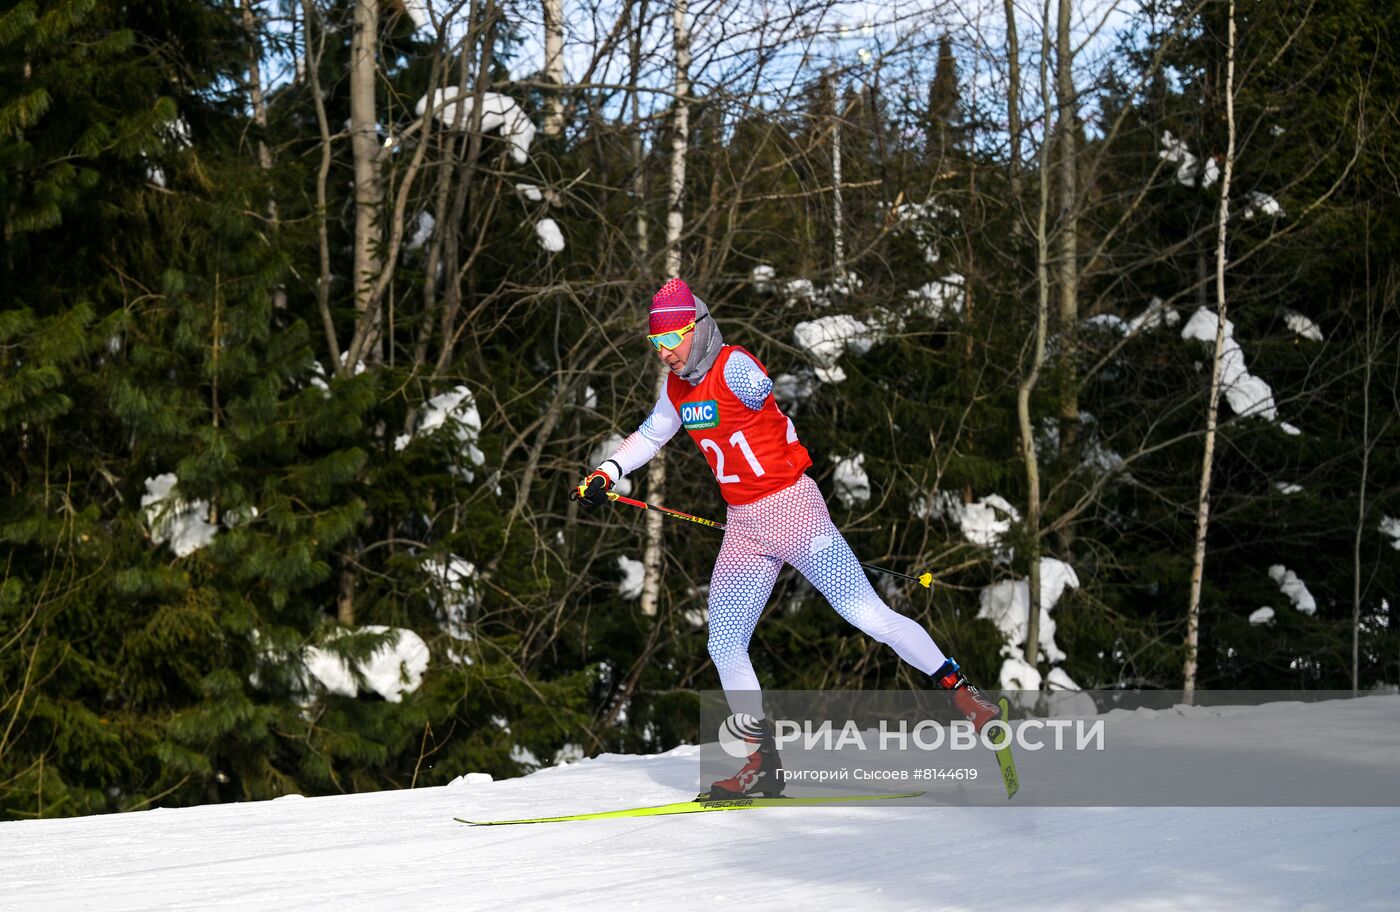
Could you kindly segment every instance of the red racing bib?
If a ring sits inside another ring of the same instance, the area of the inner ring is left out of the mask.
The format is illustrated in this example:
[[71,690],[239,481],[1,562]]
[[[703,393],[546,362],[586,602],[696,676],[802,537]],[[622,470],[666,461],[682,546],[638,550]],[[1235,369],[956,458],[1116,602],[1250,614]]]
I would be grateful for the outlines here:
[[[728,359],[735,351],[754,357],[739,346],[725,345],[710,370],[695,387],[672,372],[667,378],[667,394],[688,433],[699,446],[714,473],[725,501],[733,506],[751,503],[791,486],[813,462],[799,441],[792,421],[782,413],[771,391],[760,410],[749,409],[729,388],[723,372]],[[767,370],[754,358],[761,370]]]

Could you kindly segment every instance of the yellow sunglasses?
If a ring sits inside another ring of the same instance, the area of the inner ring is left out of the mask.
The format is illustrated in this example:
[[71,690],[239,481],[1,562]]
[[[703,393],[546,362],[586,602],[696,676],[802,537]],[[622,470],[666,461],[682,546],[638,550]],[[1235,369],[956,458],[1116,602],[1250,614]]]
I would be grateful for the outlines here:
[[682,343],[686,334],[694,330],[697,322],[693,321],[679,329],[656,334],[647,335],[647,339],[653,346],[655,350],[660,351],[661,349],[674,350]]

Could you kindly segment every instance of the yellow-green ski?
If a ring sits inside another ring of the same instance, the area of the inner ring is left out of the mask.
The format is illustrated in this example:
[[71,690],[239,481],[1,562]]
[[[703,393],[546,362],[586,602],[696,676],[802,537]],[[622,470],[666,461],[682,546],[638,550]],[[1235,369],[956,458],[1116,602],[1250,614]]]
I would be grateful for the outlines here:
[[[1007,736],[1005,745],[995,751],[1002,778],[1010,800],[1019,791],[1019,780],[1011,750],[1011,738]],[[1007,697],[1001,697],[999,701],[1001,712],[1001,721],[1007,722],[1009,715],[1009,703]]]
[[902,793],[871,795],[794,798],[750,798],[680,802],[656,806],[558,816],[494,821],[472,821],[461,818],[453,818],[458,822],[474,826],[494,826],[675,815],[720,811],[744,810],[771,807],[796,807],[915,798],[924,795],[923,791]]

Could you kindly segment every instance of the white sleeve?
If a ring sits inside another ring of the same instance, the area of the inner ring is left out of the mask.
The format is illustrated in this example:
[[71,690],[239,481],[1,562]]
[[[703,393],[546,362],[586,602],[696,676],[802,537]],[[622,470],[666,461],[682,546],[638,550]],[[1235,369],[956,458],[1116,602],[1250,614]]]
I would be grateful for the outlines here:
[[664,389],[651,413],[638,429],[626,438],[614,453],[600,464],[596,470],[606,474],[614,484],[622,477],[636,470],[653,458],[681,427],[681,419]]

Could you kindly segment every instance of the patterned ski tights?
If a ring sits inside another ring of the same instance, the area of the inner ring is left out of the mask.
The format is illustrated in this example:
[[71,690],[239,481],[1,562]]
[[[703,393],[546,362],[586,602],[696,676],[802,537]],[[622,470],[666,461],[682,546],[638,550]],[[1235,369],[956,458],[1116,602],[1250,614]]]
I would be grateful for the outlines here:
[[748,644],[784,562],[792,565],[823,595],[843,618],[871,637],[892,647],[902,659],[929,675],[945,662],[945,656],[925,629],[912,620],[891,610],[875,592],[854,554],[834,524],[816,483],[805,475],[788,488],[748,505],[729,506],[726,532],[711,579],[708,602],[709,650],[732,710],[762,717],[760,685],[748,656]]

